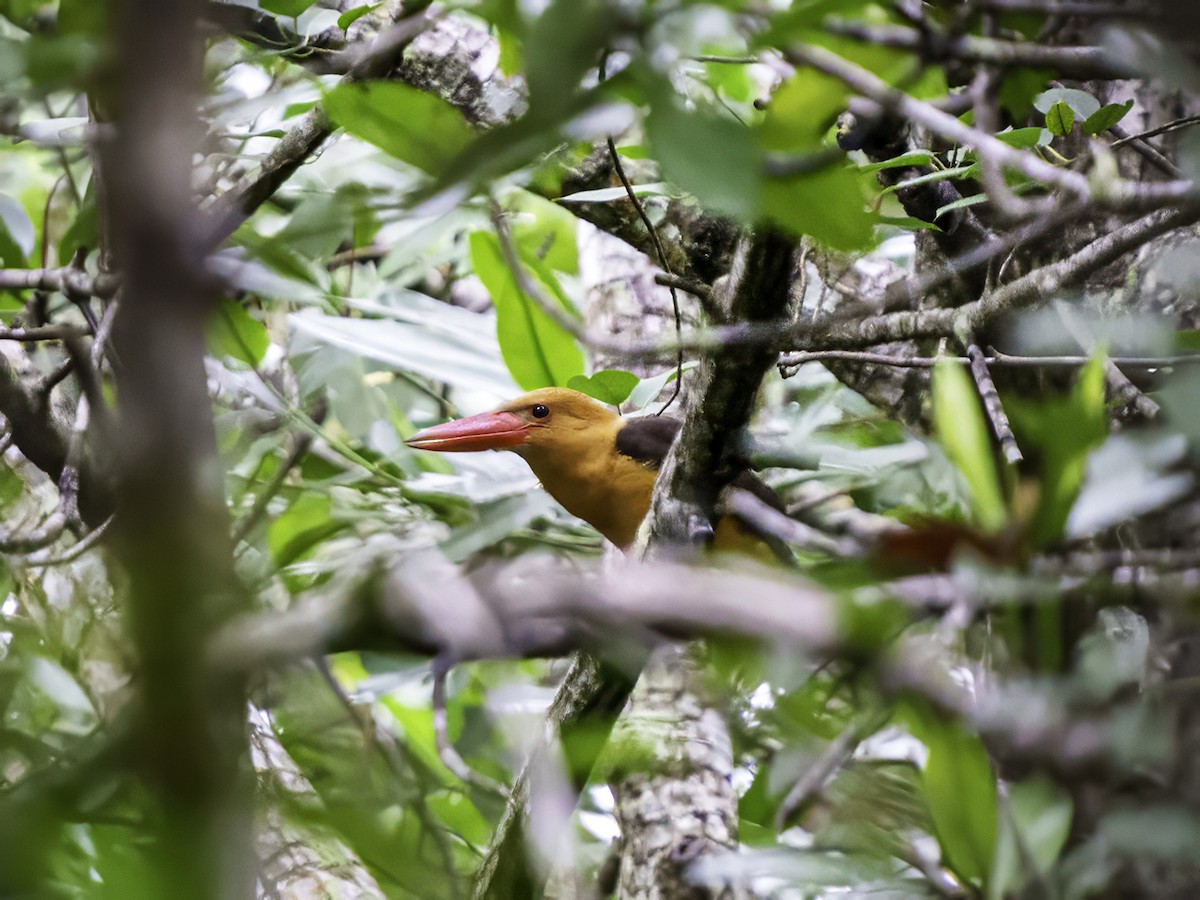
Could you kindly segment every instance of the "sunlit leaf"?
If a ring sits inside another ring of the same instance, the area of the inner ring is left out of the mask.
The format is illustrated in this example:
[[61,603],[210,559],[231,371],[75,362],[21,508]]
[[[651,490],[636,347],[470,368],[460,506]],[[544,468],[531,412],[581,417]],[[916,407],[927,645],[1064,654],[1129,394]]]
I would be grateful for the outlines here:
[[324,109],[333,122],[352,134],[373,144],[393,156],[432,174],[440,173],[452,159],[472,141],[474,133],[457,109],[432,93],[394,81],[385,82],[343,83],[326,92],[323,101]]
[[996,777],[982,742],[961,723],[938,712],[927,701],[913,698],[905,703],[906,720],[914,734],[929,750],[922,772],[922,785],[937,836],[947,863],[964,879],[987,886],[992,873],[998,833],[998,806]]
[[489,232],[478,231],[471,234],[469,242],[472,266],[491,294],[497,315],[497,335],[502,356],[514,379],[525,390],[554,385],[565,386],[570,378],[583,372],[583,354],[573,337],[568,333],[522,291],[506,262],[497,237]]
[[586,394],[611,405],[619,405],[625,402],[639,383],[639,377],[632,373],[622,370],[603,370],[594,373],[590,376],[578,375],[571,378],[565,386]]
[[1007,510],[989,428],[977,390],[963,366],[950,361],[940,361],[935,368],[933,380],[933,418],[938,437],[948,456],[963,474],[971,493],[973,510],[980,527],[993,532],[1003,526],[1007,518]]
[[576,240],[577,219],[571,213],[554,203],[527,191],[520,190],[511,192],[505,199],[505,206],[511,213],[510,228],[523,258],[541,260],[553,270],[570,274],[578,273],[578,252]]

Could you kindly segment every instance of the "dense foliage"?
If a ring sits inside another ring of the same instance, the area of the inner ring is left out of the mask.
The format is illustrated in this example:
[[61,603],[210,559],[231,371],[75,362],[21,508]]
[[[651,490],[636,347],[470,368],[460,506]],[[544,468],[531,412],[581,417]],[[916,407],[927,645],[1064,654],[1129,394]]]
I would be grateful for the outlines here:
[[[342,896],[433,897],[540,895],[669,896],[678,873],[630,874],[643,835],[608,787],[649,771],[692,777],[653,730],[596,728],[585,772],[541,744],[550,702],[575,649],[627,670],[641,648],[696,637],[676,712],[716,711],[729,809],[736,831],[682,858],[684,879],[769,896],[1185,896],[1200,885],[1200,706],[1196,702],[1197,337],[1197,13],[1165,2],[601,0],[414,2],[0,0],[0,511],[0,896],[242,896]],[[565,514],[512,454],[435,455],[405,447],[414,430],[546,385],[573,387],[636,416],[658,414],[683,375],[672,413],[720,422],[754,413],[748,441],[726,434],[702,452],[745,454],[786,501],[791,518],[760,523],[792,546],[795,572],[704,560],[698,574],[674,568],[659,528],[645,569],[630,575],[587,525]],[[758,394],[722,399],[704,379],[746,351],[778,358]],[[772,240],[793,247],[782,286],[743,262]],[[700,799],[665,795],[657,828],[704,816]],[[512,808],[529,814],[523,845],[496,837]],[[504,877],[481,867],[492,843]],[[506,795],[532,757],[525,789]]]

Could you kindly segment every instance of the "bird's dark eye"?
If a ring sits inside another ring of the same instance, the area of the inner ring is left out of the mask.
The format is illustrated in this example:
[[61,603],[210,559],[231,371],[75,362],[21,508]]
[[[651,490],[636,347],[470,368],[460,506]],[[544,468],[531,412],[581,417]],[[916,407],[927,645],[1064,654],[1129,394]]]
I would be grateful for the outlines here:
[[542,404],[538,404],[533,406],[531,411],[533,416],[536,418],[544,418],[549,415],[550,411],[547,405]]

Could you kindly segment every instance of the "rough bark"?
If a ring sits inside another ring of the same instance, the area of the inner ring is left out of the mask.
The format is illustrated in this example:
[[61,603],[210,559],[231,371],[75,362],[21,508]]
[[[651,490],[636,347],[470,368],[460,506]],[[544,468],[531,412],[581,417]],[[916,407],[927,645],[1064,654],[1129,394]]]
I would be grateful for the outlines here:
[[691,648],[675,644],[656,650],[631,698],[629,709],[616,730],[609,753],[617,760],[652,760],[647,769],[630,773],[613,784],[622,836],[617,897],[633,900],[742,896],[730,888],[695,883],[690,876],[690,865],[705,855],[730,851],[737,846],[737,796],[731,781],[734,764],[730,734],[722,710],[701,698],[702,675]]

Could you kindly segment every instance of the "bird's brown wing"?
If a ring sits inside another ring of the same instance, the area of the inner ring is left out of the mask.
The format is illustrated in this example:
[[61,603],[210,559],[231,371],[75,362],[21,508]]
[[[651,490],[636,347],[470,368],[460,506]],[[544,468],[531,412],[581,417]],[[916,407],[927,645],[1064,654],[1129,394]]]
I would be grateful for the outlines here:
[[[680,420],[663,416],[647,416],[627,419],[623,427],[616,434],[616,448],[618,452],[656,470],[661,466],[682,424]],[[747,469],[740,472],[731,482],[733,486],[747,490],[768,505],[781,512],[785,512],[785,504],[779,495]]]

